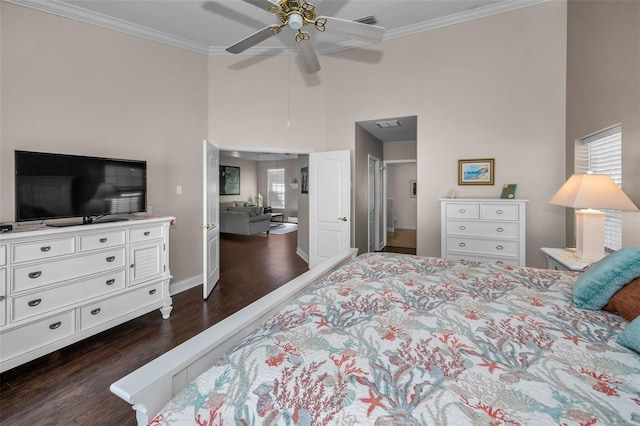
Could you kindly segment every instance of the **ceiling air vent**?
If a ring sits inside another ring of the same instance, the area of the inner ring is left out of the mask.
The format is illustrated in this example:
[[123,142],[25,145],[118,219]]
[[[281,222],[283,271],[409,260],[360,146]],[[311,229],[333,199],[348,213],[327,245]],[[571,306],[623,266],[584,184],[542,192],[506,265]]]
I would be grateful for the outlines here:
[[388,120],[386,121],[380,121],[376,122],[376,125],[381,128],[387,128],[396,127],[400,127],[401,125],[401,123],[397,120]]

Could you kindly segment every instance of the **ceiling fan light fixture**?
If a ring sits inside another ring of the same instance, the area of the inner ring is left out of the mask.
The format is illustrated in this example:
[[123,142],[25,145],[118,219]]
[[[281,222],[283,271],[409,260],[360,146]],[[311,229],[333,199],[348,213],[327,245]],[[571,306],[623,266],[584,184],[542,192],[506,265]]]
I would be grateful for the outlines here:
[[288,22],[288,26],[293,29],[295,30],[299,30],[303,25],[303,18],[300,14],[296,13],[293,13],[289,15]]

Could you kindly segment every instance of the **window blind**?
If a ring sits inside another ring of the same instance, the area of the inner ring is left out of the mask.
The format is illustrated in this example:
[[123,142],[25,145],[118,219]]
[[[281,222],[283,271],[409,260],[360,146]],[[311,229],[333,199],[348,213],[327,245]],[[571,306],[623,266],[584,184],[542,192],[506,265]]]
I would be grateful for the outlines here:
[[267,169],[267,182],[268,186],[267,201],[268,205],[274,208],[285,209],[285,181],[284,183],[285,171],[283,167],[278,169]]
[[[622,137],[620,125],[603,131],[582,140],[587,148],[586,168],[596,174],[608,174],[621,189],[622,187],[622,146],[621,141]],[[605,214],[605,247],[612,250],[619,250],[622,246],[622,212],[619,210],[608,210],[602,209]]]

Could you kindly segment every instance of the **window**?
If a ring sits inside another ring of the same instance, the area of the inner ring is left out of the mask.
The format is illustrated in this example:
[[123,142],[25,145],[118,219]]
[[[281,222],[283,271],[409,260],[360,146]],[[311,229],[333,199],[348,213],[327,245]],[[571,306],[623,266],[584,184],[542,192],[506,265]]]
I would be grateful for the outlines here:
[[285,171],[282,167],[277,169],[267,169],[267,183],[268,187],[267,200],[267,204],[273,208],[281,209],[285,209]]
[[[622,161],[621,126],[616,126],[582,139],[576,149],[576,173],[584,173],[588,171],[598,174],[608,174],[621,189],[622,187]],[[605,214],[605,248],[613,250],[619,250],[622,246],[622,212],[619,210],[608,210],[602,209]]]

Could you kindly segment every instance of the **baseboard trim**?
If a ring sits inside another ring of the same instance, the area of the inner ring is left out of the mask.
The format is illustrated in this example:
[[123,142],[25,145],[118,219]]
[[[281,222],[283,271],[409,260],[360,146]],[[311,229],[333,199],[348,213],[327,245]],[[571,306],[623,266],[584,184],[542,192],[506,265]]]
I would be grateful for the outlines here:
[[309,263],[309,257],[307,253],[306,253],[298,247],[296,251],[296,254],[300,257],[307,263]]
[[172,282],[170,286],[169,285],[170,293],[172,296],[195,287],[202,285],[203,281],[203,275],[199,275],[192,277],[176,282]]
[[415,230],[417,229],[416,226],[395,226],[395,229],[411,230]]

